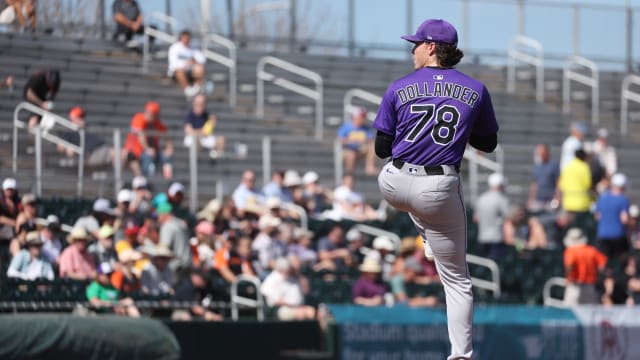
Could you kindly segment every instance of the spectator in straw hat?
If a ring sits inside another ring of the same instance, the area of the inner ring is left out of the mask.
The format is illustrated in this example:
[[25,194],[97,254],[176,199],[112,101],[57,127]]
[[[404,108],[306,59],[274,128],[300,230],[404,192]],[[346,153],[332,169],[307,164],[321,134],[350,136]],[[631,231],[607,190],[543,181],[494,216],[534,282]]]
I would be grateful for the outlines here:
[[609,191],[602,194],[597,200],[595,217],[598,222],[597,235],[599,245],[609,259],[617,259],[627,253],[630,247],[627,230],[627,226],[629,223],[629,211],[630,203],[629,199],[624,192],[628,180],[624,174],[618,173],[611,176],[611,186]]
[[355,304],[366,306],[375,306],[384,305],[385,301],[384,297],[387,292],[387,288],[385,284],[380,281],[380,274],[382,269],[378,261],[365,259],[365,261],[359,268],[361,275],[355,283],[352,290],[353,300]]
[[114,228],[110,225],[103,225],[98,232],[98,236],[97,241],[88,246],[88,251],[93,255],[95,264],[108,263],[114,266],[117,261],[117,255],[114,246]]
[[568,306],[582,304],[595,304],[599,303],[599,296],[596,287],[599,272],[603,271],[607,263],[607,257],[594,247],[587,244],[587,238],[579,228],[572,228],[567,233],[564,239],[565,250],[564,257],[565,274],[567,282],[564,298],[564,303]]
[[28,280],[44,279],[53,280],[54,276],[53,268],[50,262],[42,255],[42,247],[43,243],[38,232],[29,232],[26,237],[25,249],[20,250],[16,256],[12,259],[7,272],[7,277],[18,278]]
[[345,173],[351,174],[355,171],[356,161],[358,157],[365,157],[365,170],[368,175],[378,174],[378,170],[375,165],[374,141],[374,132],[371,126],[367,122],[367,110],[362,107],[358,107],[352,113],[351,121],[343,124],[337,131],[337,137],[342,144],[344,167]]
[[70,245],[61,253],[59,260],[59,270],[61,278],[68,278],[76,280],[84,280],[95,279],[96,275],[96,265],[93,256],[87,250],[87,243],[90,237],[84,228],[73,228],[69,235],[67,240]]
[[169,262],[174,258],[174,254],[166,246],[160,245],[153,250],[151,262],[146,265],[142,272],[141,279],[142,290],[146,293],[157,296],[173,294],[173,283],[174,277],[170,267],[169,266]]
[[118,257],[119,266],[117,266],[114,272],[111,276],[111,282],[113,286],[121,292],[130,294],[138,291],[141,289],[140,278],[141,273],[135,267],[135,263],[143,258],[143,255],[138,251],[131,249],[125,249]]

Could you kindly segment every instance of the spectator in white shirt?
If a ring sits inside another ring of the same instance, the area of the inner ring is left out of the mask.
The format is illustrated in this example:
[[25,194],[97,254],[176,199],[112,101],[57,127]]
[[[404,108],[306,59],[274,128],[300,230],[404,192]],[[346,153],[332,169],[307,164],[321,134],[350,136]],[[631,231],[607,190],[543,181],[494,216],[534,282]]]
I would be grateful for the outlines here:
[[43,243],[38,232],[33,232],[27,233],[25,249],[22,249],[12,260],[7,272],[7,277],[18,278],[25,280],[35,280],[41,278],[52,280],[54,279],[54,274],[52,266],[44,257],[42,254],[42,247]]
[[573,160],[575,156],[575,151],[583,147],[585,138],[587,132],[587,128],[585,124],[580,122],[575,122],[571,124],[570,132],[570,136],[566,138],[562,145],[560,164],[560,171]]
[[261,286],[261,291],[268,305],[272,307],[277,307],[277,315],[280,320],[290,321],[291,320],[298,320],[313,319],[315,315],[314,307],[304,305],[304,296],[301,284],[300,279],[291,272],[291,267],[289,261],[285,258],[280,258],[276,261],[275,270],[268,275]]
[[190,47],[191,33],[187,30],[183,30],[179,36],[179,41],[173,44],[169,49],[169,54],[168,75],[175,79],[183,90],[186,97],[191,98],[202,91],[202,85],[205,73],[204,63],[207,61],[203,54],[199,51]]

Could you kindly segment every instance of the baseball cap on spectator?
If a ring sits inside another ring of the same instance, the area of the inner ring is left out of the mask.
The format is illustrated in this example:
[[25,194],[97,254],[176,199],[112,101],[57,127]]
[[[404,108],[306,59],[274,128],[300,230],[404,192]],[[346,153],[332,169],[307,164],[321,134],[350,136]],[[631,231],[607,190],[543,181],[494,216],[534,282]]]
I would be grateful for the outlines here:
[[379,250],[383,250],[392,251],[394,250],[394,246],[392,240],[385,236],[379,236],[374,239],[373,244],[373,248]]
[[637,204],[632,204],[629,208],[629,215],[632,217],[639,217],[640,215],[640,209]]
[[46,217],[46,225],[48,229],[52,230],[56,230],[60,228],[60,222],[58,216],[54,215],[55,214],[51,214]]
[[317,182],[319,179],[319,175],[314,171],[309,171],[305,173],[302,179],[302,183],[305,185]]
[[108,214],[112,214],[115,212],[114,211],[110,206],[109,200],[103,198],[99,198],[94,202],[93,207],[93,211],[96,212]]
[[112,226],[108,225],[104,225],[99,229],[98,234],[99,237],[104,239],[112,237],[114,234],[114,229]]
[[107,275],[113,273],[114,270],[110,263],[106,262],[102,262],[98,267],[97,272],[99,273],[97,274],[102,274]]
[[626,176],[624,174],[620,173],[615,173],[611,178],[611,184],[616,187],[622,187],[626,186],[627,180]]
[[173,197],[174,195],[175,197],[178,192],[184,193],[185,189],[184,185],[178,182],[175,182],[171,184],[168,190],[168,195]]
[[373,260],[367,259],[366,258],[362,265],[359,266],[359,270],[362,272],[371,273],[380,273],[382,270],[380,265],[379,262]]
[[568,248],[569,247],[586,244],[588,241],[586,237],[583,233],[579,228],[572,228],[567,231],[567,233],[563,241],[564,245]]
[[604,139],[608,138],[608,132],[606,128],[600,128],[597,133],[598,138],[602,138]]
[[15,179],[13,178],[5,178],[2,184],[2,190],[6,190],[11,189],[15,190],[17,188],[17,184]]
[[127,202],[131,202],[133,199],[133,193],[128,189],[121,189],[118,193],[117,198],[117,202],[120,203]]
[[162,192],[164,193],[159,193],[154,196],[151,201],[153,207],[156,208],[161,204],[164,203],[169,203],[169,199],[166,193]]
[[154,101],[149,101],[145,106],[145,111],[149,112],[155,115],[159,114],[160,110],[160,104]]
[[492,173],[488,178],[488,185],[493,188],[495,187],[502,186],[505,184],[505,180],[504,176],[500,173]]
[[302,181],[298,172],[294,170],[287,170],[284,177],[283,181],[283,185],[286,187],[298,186],[301,185]]
[[457,32],[454,26],[448,22],[441,19],[428,19],[419,26],[415,34],[402,36],[402,39],[415,43],[427,42],[425,41],[440,43],[456,45],[458,42]]
[[282,203],[279,197],[270,197],[265,203],[266,208],[269,209],[277,209],[281,207]]
[[131,236],[138,235],[140,228],[136,223],[132,221],[128,221],[125,226],[124,231],[125,235],[127,236]]
[[167,202],[163,202],[165,203],[161,203],[156,207],[156,211],[158,215],[171,213],[172,209],[172,205]]
[[148,184],[146,177],[139,175],[137,176],[135,176],[132,181],[132,188],[135,190],[146,188]]
[[346,233],[345,237],[348,242],[350,242],[360,240],[362,239],[362,234],[359,230],[355,229],[351,229]]
[[69,113],[69,117],[75,117],[84,118],[85,116],[85,112],[81,107],[77,106],[76,106],[72,108]]
[[31,194],[26,194],[22,197],[21,201],[22,205],[32,204],[36,204],[37,203],[37,199],[35,195]]
[[260,217],[259,222],[259,230],[263,230],[270,227],[276,227],[280,225],[282,221],[281,220],[281,219],[277,217],[270,214],[265,214]]
[[195,232],[197,233],[201,233],[209,236],[213,234],[214,230],[214,226],[208,221],[201,221],[195,228]]

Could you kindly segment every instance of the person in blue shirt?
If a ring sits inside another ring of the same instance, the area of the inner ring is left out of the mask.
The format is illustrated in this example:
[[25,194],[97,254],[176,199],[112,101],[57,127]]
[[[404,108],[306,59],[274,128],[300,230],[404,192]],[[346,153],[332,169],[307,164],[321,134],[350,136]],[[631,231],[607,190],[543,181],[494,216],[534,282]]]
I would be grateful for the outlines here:
[[195,138],[200,146],[208,149],[210,158],[214,159],[223,155],[225,146],[225,137],[220,135],[215,135],[215,129],[217,122],[217,117],[206,110],[206,97],[203,93],[195,96],[192,102],[192,107],[187,114],[184,121],[184,130],[185,134],[184,143],[184,147],[190,147],[193,143]]
[[375,167],[374,132],[371,126],[366,123],[367,112],[366,108],[358,107],[352,114],[351,122],[345,123],[337,130],[337,138],[341,141],[342,145],[344,164],[344,172],[352,175],[355,169],[356,160],[360,157],[365,157],[365,170],[368,175],[375,175],[380,171]]
[[627,182],[625,175],[618,173],[612,176],[611,181],[611,187],[610,191],[603,193],[598,199],[596,205],[596,218],[598,222],[597,235],[599,244],[606,256],[610,259],[621,258],[629,249],[629,242],[627,238],[626,226],[629,221],[629,198],[623,193]]
[[556,194],[556,186],[559,176],[559,162],[552,160],[551,161],[549,147],[547,144],[537,144],[535,148],[535,161],[532,171],[532,178],[527,206],[529,210],[535,212],[549,210],[553,208],[552,204]]

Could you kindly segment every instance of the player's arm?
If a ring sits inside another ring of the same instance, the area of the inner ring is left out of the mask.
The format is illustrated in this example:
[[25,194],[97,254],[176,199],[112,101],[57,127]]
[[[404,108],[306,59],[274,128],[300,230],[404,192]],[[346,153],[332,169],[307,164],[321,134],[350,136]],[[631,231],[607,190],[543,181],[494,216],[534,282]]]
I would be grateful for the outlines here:
[[488,135],[477,135],[471,134],[469,141],[469,144],[476,149],[485,152],[489,153],[494,151],[497,146],[497,134],[494,134]]
[[392,146],[394,138],[394,135],[391,135],[378,130],[376,135],[375,142],[375,152],[378,157],[383,159],[391,156],[392,152]]

